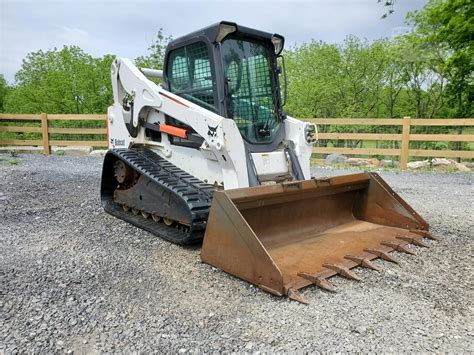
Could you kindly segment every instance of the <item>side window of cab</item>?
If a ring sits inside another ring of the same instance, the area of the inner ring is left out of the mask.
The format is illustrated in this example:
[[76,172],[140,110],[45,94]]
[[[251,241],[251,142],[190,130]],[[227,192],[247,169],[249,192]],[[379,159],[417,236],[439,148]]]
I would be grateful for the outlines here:
[[208,47],[204,42],[197,42],[171,51],[169,57],[168,73],[169,87],[170,91],[196,104],[214,112],[216,112],[213,87],[213,74]]

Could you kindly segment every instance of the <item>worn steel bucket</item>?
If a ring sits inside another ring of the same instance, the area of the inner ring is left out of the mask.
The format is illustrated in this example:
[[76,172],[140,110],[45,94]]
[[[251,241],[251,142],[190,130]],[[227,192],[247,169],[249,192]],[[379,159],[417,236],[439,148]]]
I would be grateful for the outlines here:
[[435,239],[428,232],[428,224],[375,173],[360,173],[351,175],[213,192],[213,200],[204,239],[201,257],[203,261],[256,285],[266,291],[279,296],[285,295],[302,302],[308,302],[298,290],[313,283],[332,292],[335,287],[326,279],[337,274],[349,278],[360,279],[350,268],[357,266],[378,269],[370,260],[378,257],[391,261],[396,261],[388,252],[395,250],[412,253],[406,246],[411,243],[425,247],[423,237]]

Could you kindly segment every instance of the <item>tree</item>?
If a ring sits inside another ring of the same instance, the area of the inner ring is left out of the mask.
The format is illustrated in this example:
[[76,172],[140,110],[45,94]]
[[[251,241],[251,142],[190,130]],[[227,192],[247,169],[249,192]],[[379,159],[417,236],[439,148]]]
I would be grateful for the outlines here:
[[473,112],[472,103],[474,99],[474,60],[474,49],[473,45],[474,31],[474,7],[470,0],[430,0],[422,10],[407,14],[408,23],[414,25],[414,30],[412,34],[413,41],[417,41],[424,48],[436,54],[436,60],[441,71],[448,79],[447,92],[449,96],[449,102],[456,108],[456,114],[460,117],[472,116]]
[[444,103],[446,83],[447,81],[439,64],[435,59],[435,53],[431,50],[424,47],[414,35],[411,34],[399,37],[395,43],[393,53],[402,71],[402,80],[406,89],[407,97],[410,103],[404,114],[420,118],[431,118],[437,115]]
[[383,86],[381,96],[381,100],[382,104],[385,108],[385,116],[392,118],[397,117],[401,117],[407,114],[399,111],[398,109],[401,96],[408,80],[405,69],[405,64],[402,58],[399,45],[398,45],[392,41],[385,40],[387,41],[383,41],[384,45],[384,51],[383,55],[384,61],[384,71]]
[[[385,83],[384,81],[386,56],[386,41],[377,41],[370,44],[353,36],[348,36],[342,45],[338,46],[313,41],[286,52],[287,62],[289,99],[286,109],[293,115],[300,117],[378,117],[383,114],[382,96]],[[324,126],[323,129],[333,132],[337,129],[344,129],[344,127]],[[358,140],[347,142],[349,146],[354,147],[362,143]],[[368,129],[366,127],[352,126],[355,132]],[[337,145],[344,142],[332,142]],[[324,145],[328,142],[319,142]]]
[[288,102],[286,109],[292,114],[298,117],[337,117],[339,114],[339,104],[337,100],[337,96],[338,88],[336,83],[336,79],[339,74],[339,63],[341,59],[338,49],[335,45],[331,45],[320,42],[312,41],[312,42],[285,52],[288,81]]
[[348,36],[341,46],[327,44],[313,41],[286,52],[287,61],[288,83],[289,98],[287,108],[290,113],[302,117],[377,117],[383,113],[379,111],[382,105],[381,97],[384,84],[387,45],[385,41],[376,41],[370,44],[353,36]]
[[4,112],[4,100],[9,90],[9,87],[3,75],[1,73],[0,75],[0,112]]
[[95,58],[85,53],[77,46],[66,46],[60,50],[55,49],[44,52],[42,50],[28,54],[23,61],[21,69],[15,75],[16,85],[5,98],[5,110],[12,113],[37,113],[41,112],[62,113],[104,113],[112,101],[110,77],[110,67],[113,57],[109,55],[99,58]]
[[386,18],[390,15],[394,13],[394,6],[396,2],[396,0],[377,0],[378,3],[383,3],[383,5],[387,10],[381,17],[382,19]]
[[135,59],[135,64],[140,67],[143,67],[155,69],[163,69],[164,57],[166,48],[168,43],[172,40],[172,36],[167,36],[163,34],[163,28],[160,28],[157,33],[156,38],[148,49],[149,53],[143,56],[140,56]]
[[385,63],[384,44],[380,41],[376,41],[370,44],[366,41],[363,41],[354,36],[350,36],[345,39],[344,44],[340,47],[341,59],[341,72],[338,78],[338,84],[340,94],[338,100],[344,104],[344,108],[342,112],[342,117],[379,117],[380,92],[383,84],[383,79]]

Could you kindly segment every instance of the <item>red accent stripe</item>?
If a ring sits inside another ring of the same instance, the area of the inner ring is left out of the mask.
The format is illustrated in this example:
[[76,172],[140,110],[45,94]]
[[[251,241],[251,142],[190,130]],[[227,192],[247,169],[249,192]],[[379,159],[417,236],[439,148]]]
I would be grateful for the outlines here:
[[174,98],[163,93],[159,93],[163,96],[183,106],[187,108],[189,107],[185,104]]
[[108,149],[111,149],[110,139],[109,124],[108,114],[106,114],[106,123],[107,137]]

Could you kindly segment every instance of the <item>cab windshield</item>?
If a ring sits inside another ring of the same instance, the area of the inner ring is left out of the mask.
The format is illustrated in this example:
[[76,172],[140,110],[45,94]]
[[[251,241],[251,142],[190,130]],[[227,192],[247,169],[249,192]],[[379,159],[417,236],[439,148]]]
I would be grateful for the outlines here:
[[277,111],[278,103],[277,96],[278,92],[276,87],[273,66],[273,53],[266,47],[259,43],[229,38],[224,41],[221,48],[224,64],[224,72],[227,85],[227,94],[230,99],[230,113],[244,138],[251,143],[267,143],[272,141],[279,127],[280,119]]

